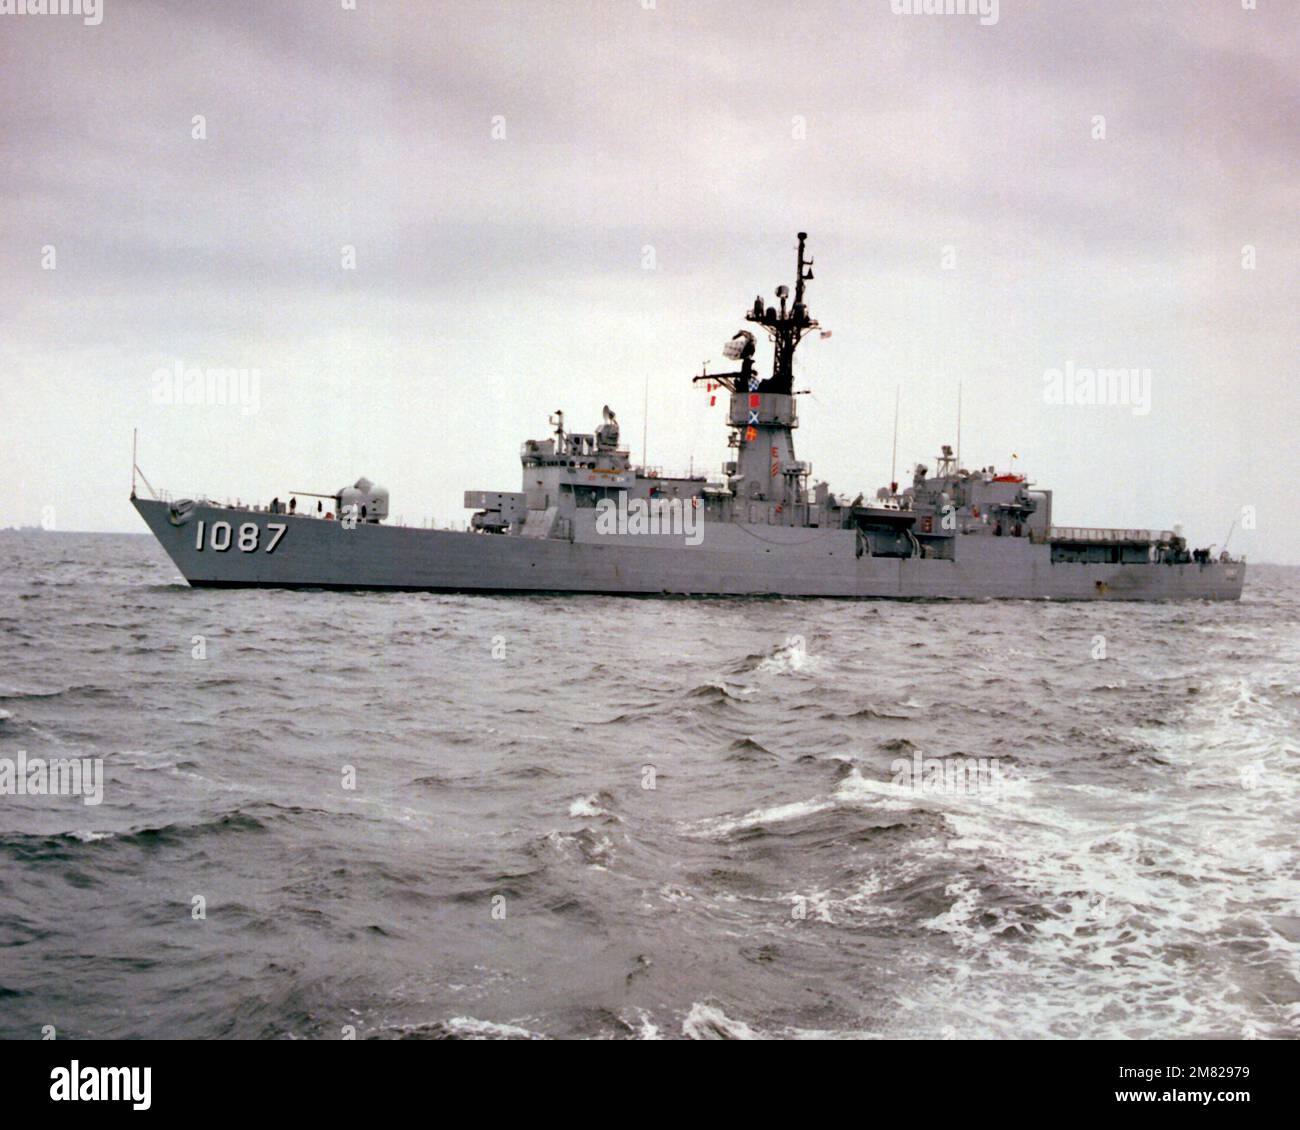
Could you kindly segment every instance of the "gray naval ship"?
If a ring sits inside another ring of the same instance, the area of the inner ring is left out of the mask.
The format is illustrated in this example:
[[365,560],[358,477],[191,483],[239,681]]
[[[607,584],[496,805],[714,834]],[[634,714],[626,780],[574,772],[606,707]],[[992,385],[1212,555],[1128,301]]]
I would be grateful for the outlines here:
[[552,417],[553,434],[521,446],[522,480],[519,491],[468,490],[464,505],[474,512],[466,530],[390,525],[388,492],[365,479],[299,507],[298,495],[263,506],[220,504],[207,498],[131,497],[138,511],[191,586],[458,591],[890,598],[1125,600],[1239,599],[1244,581],[1245,561],[1191,548],[1178,531],[1054,526],[1052,496],[1020,475],[961,468],[950,446],[944,446],[933,470],[918,464],[906,489],[893,482],[870,499],[835,495],[826,483],[810,483],[810,465],[796,458],[793,433],[798,424],[792,362],[801,339],[818,328],[805,300],[813,263],[805,254],[806,233],[799,233],[794,292],[778,286],[774,306],[757,297],[744,319],[772,340],[773,358],[769,377],[755,371],[756,333],[741,329],[723,349],[736,371],[695,376],[729,398],[729,458],[720,477],[666,475],[632,463],[611,409],[593,433],[566,432],[562,412]]

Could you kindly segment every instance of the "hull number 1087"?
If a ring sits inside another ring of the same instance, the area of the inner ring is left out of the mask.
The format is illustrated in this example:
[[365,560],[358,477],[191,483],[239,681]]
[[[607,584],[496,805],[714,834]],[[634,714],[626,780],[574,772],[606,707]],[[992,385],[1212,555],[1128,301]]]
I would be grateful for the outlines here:
[[[209,528],[205,520],[197,522],[195,549],[202,552],[206,547],[218,552],[229,551],[234,545],[240,552],[250,553],[258,551],[262,528],[256,523],[248,522],[241,524],[235,532],[230,523],[225,521],[213,522]],[[269,523],[266,528],[271,537],[265,548],[265,552],[273,553],[288,527],[282,523]]]

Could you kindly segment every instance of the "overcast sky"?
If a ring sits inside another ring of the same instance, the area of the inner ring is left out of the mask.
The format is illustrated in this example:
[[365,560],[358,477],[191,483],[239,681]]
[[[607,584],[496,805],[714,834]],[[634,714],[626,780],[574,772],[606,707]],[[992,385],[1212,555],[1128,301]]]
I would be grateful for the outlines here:
[[[363,474],[390,487],[394,517],[462,522],[464,489],[520,489],[519,442],[544,435],[556,407],[575,430],[593,431],[608,401],[639,461],[647,382],[649,463],[716,472],[726,456],[724,414],[688,381],[739,327],[753,296],[793,282],[794,232],[807,229],[816,267],[808,302],[832,337],[800,348],[798,454],[839,493],[871,492],[889,479],[894,390],[901,385],[899,474],[956,439],[957,382],[963,385],[962,463],[1016,465],[1054,493],[1057,524],[1166,528],[1181,522],[1194,545],[1218,544],[1247,506],[1258,528],[1235,531],[1231,547],[1258,560],[1300,562],[1297,335],[1297,22],[1294,2],[1223,0],[1001,1],[995,24],[975,16],[895,14],[889,1],[658,0],[384,3],[378,0],[181,4],[105,0],[97,27],[76,16],[0,15],[0,475],[0,527],[54,518],[59,529],[143,530],[129,503],[131,428],[141,429],[140,465],[158,488],[261,500],[299,490],[331,491]],[[1067,367],[1150,369],[1150,408],[1048,403],[1044,373]],[[159,368],[257,370],[255,403],[160,404]]]

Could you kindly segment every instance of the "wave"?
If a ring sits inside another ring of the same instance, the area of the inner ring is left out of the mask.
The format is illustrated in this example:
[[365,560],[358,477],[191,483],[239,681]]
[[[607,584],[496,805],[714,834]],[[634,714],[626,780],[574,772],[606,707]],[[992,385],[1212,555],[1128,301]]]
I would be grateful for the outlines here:
[[913,720],[911,715],[897,714],[868,705],[847,714],[839,715],[831,715],[827,716],[849,719],[905,720]]
[[573,858],[587,866],[607,869],[614,856],[613,843],[608,834],[588,828],[583,828],[576,831],[551,831],[544,838],[552,850],[566,856]]
[[608,793],[593,793],[588,795],[578,797],[569,804],[568,815],[572,818],[577,819],[587,817],[607,817],[611,815],[605,805],[612,805],[613,801]]
[[126,830],[76,829],[52,833],[34,833],[12,832],[0,835],[0,855],[24,862],[40,862],[72,859],[79,851],[102,845],[114,848],[135,848],[147,851],[176,847],[214,838],[224,838],[263,834],[271,830],[277,822],[298,820],[305,815],[325,815],[324,810],[264,802],[259,802],[250,808],[239,809],[191,822],[170,822]]
[[745,762],[749,762],[776,759],[775,754],[753,738],[749,736],[732,741],[727,748],[725,756],[727,760]]
[[697,686],[688,691],[682,696],[684,700],[702,702],[709,705],[728,705],[734,703],[743,702],[747,691],[743,690],[734,692],[723,683],[711,681]]
[[420,1024],[399,1025],[366,1036],[370,1039],[425,1040],[543,1040],[549,1037],[516,1024],[494,1022],[466,1016],[456,1016],[448,1019]]
[[744,1022],[730,1018],[716,1005],[700,1002],[694,1002],[682,1023],[682,1033],[686,1038],[694,1040],[755,1040],[764,1037]]
[[52,690],[43,690],[26,688],[10,685],[0,685],[0,699],[10,699],[17,700],[54,698],[73,692],[80,688],[72,687],[65,687]]

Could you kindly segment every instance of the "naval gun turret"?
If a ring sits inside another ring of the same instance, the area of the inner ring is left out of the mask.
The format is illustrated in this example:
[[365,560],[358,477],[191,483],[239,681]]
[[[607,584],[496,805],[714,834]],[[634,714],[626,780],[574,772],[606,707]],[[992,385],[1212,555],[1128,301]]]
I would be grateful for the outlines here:
[[336,495],[340,518],[354,517],[358,522],[378,523],[389,516],[389,493],[387,489],[376,485],[363,475],[352,486],[341,488]]
[[285,509],[276,499],[272,501],[271,512],[288,513],[297,513],[297,497],[301,495],[318,499],[316,516],[321,517],[322,503],[329,501],[334,504],[326,517],[336,517],[349,523],[353,521],[375,524],[383,521],[389,517],[389,491],[363,476],[351,486],[346,486],[331,494],[325,494],[309,491],[293,491],[289,508]]

